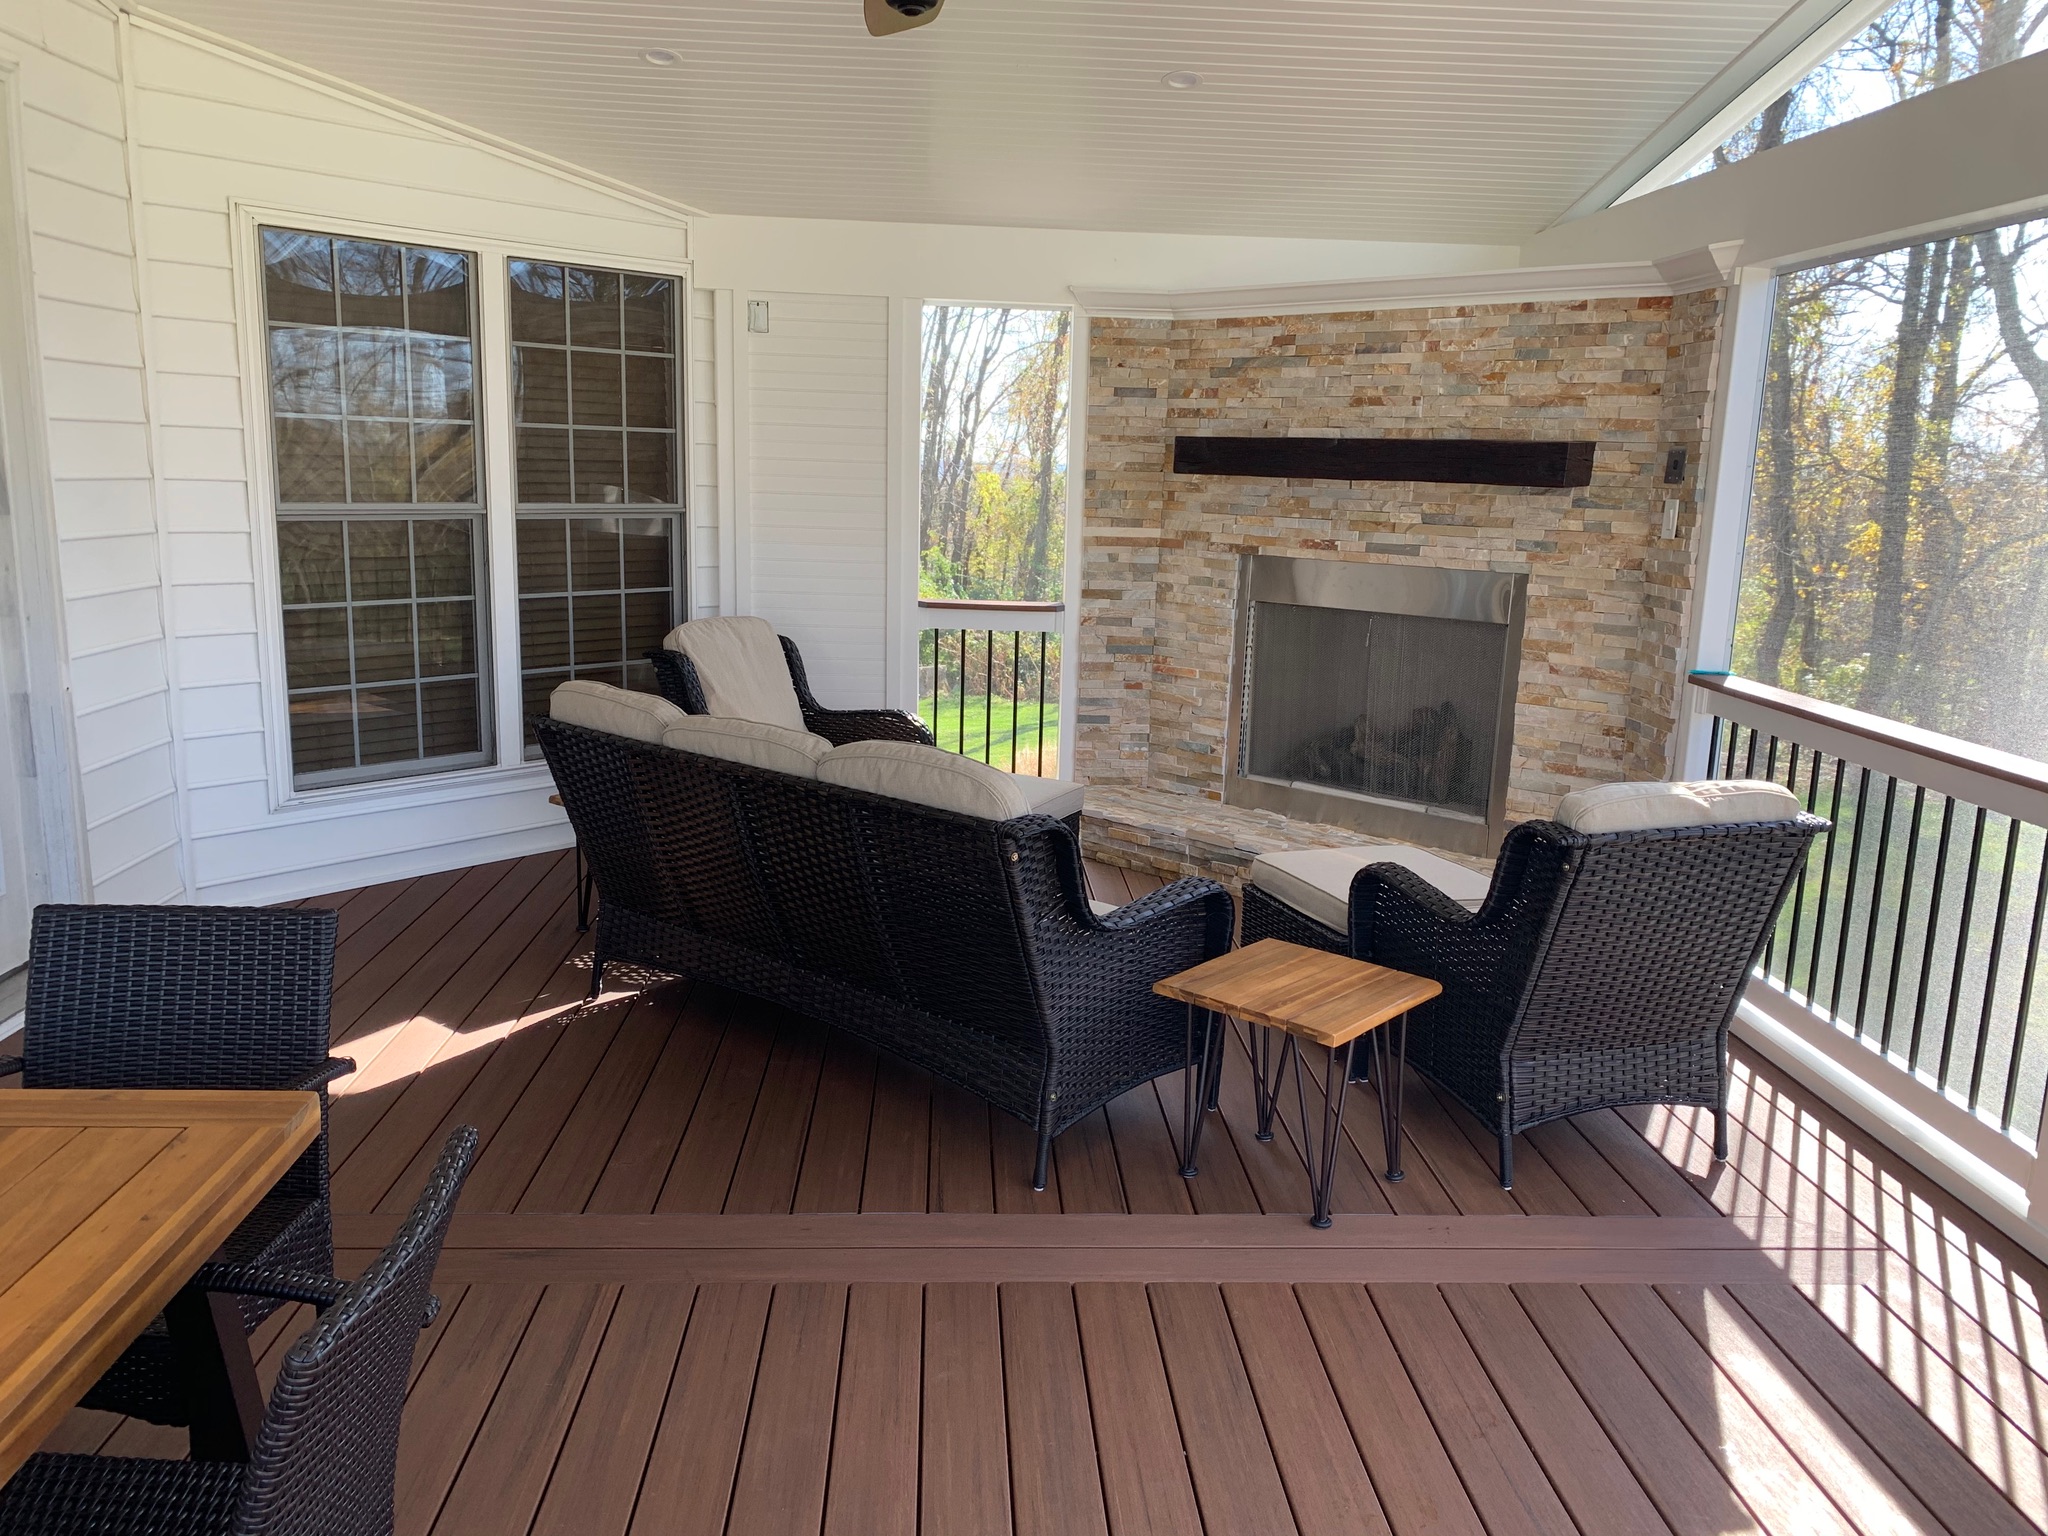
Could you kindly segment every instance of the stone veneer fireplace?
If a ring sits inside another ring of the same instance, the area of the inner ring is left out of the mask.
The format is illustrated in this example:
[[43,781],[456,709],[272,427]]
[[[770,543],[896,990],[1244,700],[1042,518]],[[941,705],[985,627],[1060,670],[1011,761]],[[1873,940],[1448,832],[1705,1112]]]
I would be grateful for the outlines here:
[[[1616,779],[1662,777],[1675,716],[1693,571],[1696,473],[1675,487],[1661,482],[1669,449],[1702,463],[1722,293],[1713,289],[1680,295],[1234,319],[1095,319],[1091,322],[1076,746],[1076,776],[1117,796],[1190,796],[1224,812],[1229,757],[1239,584],[1247,555],[1277,555],[1527,578],[1505,792],[1507,819],[1546,815],[1571,787]],[[1595,443],[1592,483],[1579,489],[1275,480],[1171,473],[1176,434],[1361,435],[1567,439]]]

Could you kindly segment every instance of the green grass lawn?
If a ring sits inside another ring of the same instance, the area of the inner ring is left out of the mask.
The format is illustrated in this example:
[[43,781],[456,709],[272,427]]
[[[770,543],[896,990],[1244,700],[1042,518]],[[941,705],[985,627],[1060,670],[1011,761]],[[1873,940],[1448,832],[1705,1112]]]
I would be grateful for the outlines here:
[[989,699],[979,698],[949,699],[937,701],[927,698],[920,702],[919,714],[942,747],[1003,769],[1054,777],[1058,771],[1058,705],[1048,699],[1042,721],[1036,699],[1017,702],[1014,711],[1008,699],[995,700],[992,719]]

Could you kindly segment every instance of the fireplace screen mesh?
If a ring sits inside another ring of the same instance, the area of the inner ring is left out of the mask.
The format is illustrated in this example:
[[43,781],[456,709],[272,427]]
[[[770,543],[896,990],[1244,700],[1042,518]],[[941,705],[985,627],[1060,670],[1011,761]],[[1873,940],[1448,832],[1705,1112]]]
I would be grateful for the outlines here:
[[1258,601],[1252,608],[1242,773],[1426,806],[1486,818],[1506,655],[1507,626],[1476,621]]

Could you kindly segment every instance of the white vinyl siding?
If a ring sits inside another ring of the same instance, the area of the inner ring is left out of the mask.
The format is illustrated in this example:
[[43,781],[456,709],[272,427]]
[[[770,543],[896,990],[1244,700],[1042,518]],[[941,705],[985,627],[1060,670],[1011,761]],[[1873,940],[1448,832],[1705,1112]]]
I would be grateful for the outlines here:
[[750,609],[798,643],[819,699],[832,707],[873,707],[884,698],[887,591],[889,307],[885,298],[755,293],[770,304],[770,331],[739,334],[748,348],[748,546]]
[[107,10],[69,0],[18,0],[0,8],[0,48],[18,61],[24,216],[30,236],[33,312],[47,421],[47,444],[85,836],[85,875],[94,900],[161,903],[185,896],[173,741],[171,689],[142,367],[142,346],[129,208],[116,24]]

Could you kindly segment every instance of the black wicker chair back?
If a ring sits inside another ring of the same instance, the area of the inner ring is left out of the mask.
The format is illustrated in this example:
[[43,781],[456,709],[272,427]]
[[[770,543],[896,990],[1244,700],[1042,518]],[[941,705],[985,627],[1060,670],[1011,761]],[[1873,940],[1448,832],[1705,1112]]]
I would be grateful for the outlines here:
[[1548,1119],[1633,1102],[1691,1104],[1715,1109],[1725,1153],[1726,1035],[1743,988],[1807,847],[1827,823],[1804,815],[1788,821],[1584,835],[1552,822],[1524,822],[1505,838],[1488,899],[1470,914],[1412,873],[1395,866],[1368,867],[1353,882],[1350,905],[1352,954],[1443,982],[1444,994],[1414,1013],[1408,1059],[1450,1090],[1500,1138],[1502,1184],[1512,1183],[1512,1135]]
[[1151,983],[1227,948],[1233,913],[1229,895],[1211,881],[1181,881],[1102,920],[1089,909],[1076,837],[1067,824],[1037,815],[996,823],[544,720],[538,735],[599,892],[596,970],[615,959],[708,978],[851,1030],[1021,1117],[1039,1132],[1041,1159],[1050,1138],[1125,1089],[1183,1065],[1186,1023],[1181,1007],[1151,993]]
[[101,1088],[273,1088],[322,1064],[329,1047],[329,1016],[337,915],[320,909],[277,910],[227,907],[42,906],[33,915],[25,1008],[23,1086]]
[[[778,636],[807,729],[837,745],[864,740],[899,740],[933,744],[933,737],[921,720],[896,710],[837,710],[825,708],[812,694],[800,652],[790,638]],[[652,664],[661,694],[689,714],[707,714],[708,704],[693,660],[682,652],[660,647],[644,652],[645,659]]]
[[232,1528],[235,1536],[388,1536],[392,1529],[401,1412],[416,1340],[432,1313],[431,1280],[454,1207],[478,1146],[476,1129],[464,1125],[450,1136],[422,1194],[391,1243],[286,1353],[244,1478]]

